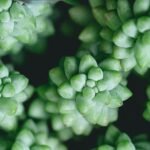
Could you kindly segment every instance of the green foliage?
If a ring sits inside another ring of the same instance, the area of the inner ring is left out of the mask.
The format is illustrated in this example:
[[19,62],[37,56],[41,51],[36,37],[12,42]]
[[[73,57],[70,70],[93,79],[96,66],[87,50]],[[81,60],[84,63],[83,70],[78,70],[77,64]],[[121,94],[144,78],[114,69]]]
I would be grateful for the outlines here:
[[54,68],[50,70],[49,75],[51,81],[56,87],[56,91],[62,99],[65,99],[69,101],[73,101],[75,103],[78,110],[90,123],[105,126],[117,119],[117,113],[118,107],[122,106],[124,101],[128,99],[131,95],[131,92],[127,88],[127,87],[122,84],[123,76],[121,72],[121,66],[119,61],[112,59],[105,60],[100,63],[95,60],[91,55],[84,55],[79,59],[72,57],[66,57],[61,65],[61,66]]
[[12,130],[16,128],[17,124],[17,118],[21,118],[21,116],[24,116],[24,108],[23,103],[30,98],[33,92],[33,87],[28,85],[28,80],[25,76],[20,74],[20,73],[13,70],[5,65],[1,63],[0,66],[0,82],[1,80],[0,87],[0,127],[6,130]]
[[[8,140],[9,140],[8,142],[7,139],[3,138],[5,141],[0,140],[0,148],[3,150],[11,149],[14,150],[57,150],[66,150],[66,147],[60,143],[60,141],[55,137],[53,135],[49,135],[48,127],[46,123],[47,122],[41,121],[37,123],[32,120],[26,120],[26,121],[23,126],[20,126],[18,133],[17,133],[11,137],[7,136]],[[2,137],[3,136],[0,136],[1,139]]]
[[102,141],[99,144],[98,148],[94,149],[97,150],[126,150],[124,149],[129,150],[148,150],[150,145],[150,143],[147,136],[145,135],[141,135],[137,136],[131,140],[131,139],[126,133],[120,132],[117,128],[113,126],[109,126],[106,132],[104,137],[101,137],[100,141]]
[[[79,38],[82,42],[86,43],[99,43],[100,47],[100,51],[111,54],[115,58],[120,60],[124,66],[125,71],[129,71],[135,68],[136,71],[141,74],[144,74],[146,70],[150,67],[149,64],[150,57],[149,54],[149,28],[150,30],[149,21],[149,0],[142,1],[138,0],[132,3],[128,0],[121,0],[113,1],[107,0],[106,2],[102,0],[100,1],[94,0],[90,0],[89,2],[91,6],[91,15],[93,16],[93,20],[90,21],[90,27],[88,22],[84,28],[82,32],[80,33]],[[80,17],[78,14],[78,18],[72,17],[72,13],[71,16],[76,23],[79,19],[86,20],[86,15]],[[76,10],[76,6],[72,8],[71,7],[70,11],[74,10],[73,14],[77,14],[79,12]],[[98,28],[95,27],[95,24],[97,24]],[[125,64],[130,61],[130,64]],[[136,69],[140,67],[142,69]],[[91,22],[94,24],[92,26]],[[83,11],[84,13],[84,8]]]
[[[71,20],[75,22],[76,27],[80,26],[82,29],[78,35],[79,43],[79,48],[76,54],[73,56],[64,57],[56,67],[49,70],[49,82],[36,88],[29,84],[29,80],[23,75],[16,71],[11,66],[0,63],[0,150],[64,150],[68,149],[60,142],[69,140],[77,136],[88,136],[95,127],[105,127],[118,120],[118,112],[119,108],[123,107],[124,102],[132,96],[132,92],[127,88],[127,79],[133,69],[141,75],[144,75],[150,67],[150,15],[149,17],[150,4],[150,0],[133,0],[132,2],[128,0],[90,0],[86,2],[77,0],[45,0],[38,1],[4,0],[0,0],[0,57],[9,54],[13,54],[15,58],[17,53],[25,46],[38,54],[42,52],[46,45],[46,41],[45,37],[54,34],[54,28],[52,22],[52,17],[57,22],[63,24],[62,30],[71,37],[69,34],[74,33],[74,27],[69,27],[74,24]],[[95,150],[150,150],[150,141],[147,135],[140,135],[133,138],[122,132],[111,124],[106,131],[105,135],[101,135],[99,144]],[[60,1],[65,2],[66,4],[71,4],[68,13],[70,16],[69,24],[60,22],[57,19],[63,20],[60,13],[56,12],[56,17],[53,13],[53,5]],[[143,115],[146,120],[150,122],[150,86],[147,90],[148,100]],[[27,99],[32,101],[26,103]]]
[[47,20],[48,16],[52,14],[52,6],[48,3],[45,1],[41,1],[38,3],[34,3],[34,0],[29,3],[24,2],[20,1],[10,0],[2,0],[0,3],[0,56],[8,54],[15,53],[21,50],[23,44],[31,45],[36,43],[37,42],[39,37],[37,36],[41,36],[43,37],[54,33],[54,29],[52,24],[50,20]]
[[68,100],[61,97],[60,96],[57,92],[57,88],[56,87],[51,85],[46,85],[48,86],[43,86],[38,89],[39,94],[41,98],[45,100],[43,104],[44,104],[44,110],[50,115],[47,117],[51,118],[52,128],[56,131],[57,131],[58,136],[63,140],[66,140],[72,137],[74,135],[72,134],[79,135],[87,135],[91,132],[92,126],[92,125],[86,121],[84,117],[79,113],[73,100],[68,101]]

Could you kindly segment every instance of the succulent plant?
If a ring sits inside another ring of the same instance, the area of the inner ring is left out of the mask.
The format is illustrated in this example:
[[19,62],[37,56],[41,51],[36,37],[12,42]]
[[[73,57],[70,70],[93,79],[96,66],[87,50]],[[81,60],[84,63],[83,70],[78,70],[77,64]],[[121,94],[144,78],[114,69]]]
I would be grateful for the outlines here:
[[[32,120],[26,120],[26,121],[19,130],[20,131],[16,130],[18,131],[13,135],[5,137],[4,135],[3,140],[0,140],[0,146],[2,150],[10,149],[15,150],[57,150],[67,150],[67,148],[63,145],[60,142],[53,134],[54,133],[49,133],[48,127],[46,123],[47,122],[41,121],[37,123]],[[2,135],[0,138],[1,139],[2,139]]]
[[[34,89],[31,85],[28,85],[24,90],[13,97],[11,98],[2,98],[1,101],[1,105],[3,109],[1,109],[1,117],[0,128],[6,131],[10,132],[17,129],[18,127],[18,121],[20,120],[24,120],[26,117],[25,109],[26,109],[24,105],[24,101],[25,102],[30,99],[31,96],[33,95]],[[3,101],[5,105],[3,107]],[[12,112],[13,108],[14,110],[14,112]],[[6,101],[6,105],[5,103],[4,101]],[[8,105],[7,103],[8,100]],[[9,112],[10,110],[10,113],[7,112]],[[15,104],[17,105],[14,105]]]
[[123,101],[127,100],[131,95],[131,93],[125,85],[123,85],[123,80],[124,76],[121,71],[121,66],[118,60],[111,59],[103,60],[98,66],[98,62],[90,55],[84,55],[81,59],[77,59],[74,57],[66,57],[59,67],[54,68],[50,70],[49,75],[51,82],[56,86],[56,90],[60,97],[69,101],[74,101],[78,110],[90,123],[94,124],[98,124],[104,126],[108,125],[108,123],[115,121],[117,118],[117,111],[119,107],[123,104]]
[[[39,87],[38,92],[40,96],[44,103],[43,102],[45,113],[46,111],[49,115],[47,118],[51,119],[51,122],[53,130],[55,130],[60,138],[60,139],[65,140],[67,140],[73,137],[73,135],[89,135],[92,129],[92,125],[78,112],[75,102],[72,100],[68,101],[68,99],[62,98],[57,92],[57,88],[54,86],[47,85]],[[30,114],[33,116],[32,114],[36,114],[34,112]],[[37,108],[35,105],[34,108]],[[32,107],[31,110],[33,110]],[[45,116],[41,117],[44,118],[44,117]]]
[[[20,74],[20,73],[13,70],[2,63],[0,65],[0,104],[0,126],[2,126],[5,128],[10,127],[11,128],[16,121],[16,117],[14,116],[20,116],[23,111],[24,107],[23,106],[23,102],[27,100],[32,95],[33,89],[31,86],[28,86],[28,80],[25,76]],[[7,123],[10,122],[10,124]]]
[[[128,87],[128,78],[134,71],[144,76],[150,67],[150,55],[149,51],[150,47],[150,0],[90,0],[86,1],[72,0],[0,0],[0,58],[4,57],[4,62],[14,61],[22,63],[26,52],[20,50],[25,46],[25,49],[31,50],[26,54],[30,56],[30,52],[35,52],[40,55],[45,49],[47,42],[47,36],[54,34],[54,27],[51,20],[53,20],[57,29],[56,35],[53,40],[49,39],[53,49],[59,42],[61,34],[66,34],[70,38],[76,39],[75,43],[77,47],[73,49],[78,50],[75,55],[62,58],[57,66],[50,68],[49,73],[48,81],[39,85],[34,84],[34,88],[27,78],[13,68],[14,62],[9,65],[4,64],[0,60],[0,150],[67,150],[66,146],[61,143],[62,141],[70,147],[70,139],[78,140],[82,137],[90,135],[95,128],[100,128],[101,131],[98,146],[92,150],[150,150],[150,144],[149,135],[143,134],[136,136],[129,136],[112,125],[118,118],[118,111],[133,94]],[[147,94],[148,100],[143,115],[145,120],[150,121],[150,85],[147,90]],[[40,76],[44,69],[40,67],[42,59],[40,62],[36,76]],[[30,58],[26,62],[30,66],[34,59]],[[65,11],[60,12],[62,1],[64,6]],[[53,15],[53,7],[56,2],[61,2],[55,7]],[[66,39],[66,46],[73,48]],[[102,131],[108,125],[106,133]],[[124,107],[128,112],[128,104]],[[78,41],[76,37],[78,31]],[[120,117],[126,122],[124,117]],[[46,53],[41,57],[45,57]],[[76,23],[74,24],[71,19]],[[12,55],[6,56],[8,54]]]
[[130,150],[136,150],[136,149],[134,145],[129,136],[125,133],[121,133],[116,127],[112,126],[110,126],[107,130],[105,135],[100,144],[99,145],[99,146],[96,150],[121,150],[125,149]]
[[52,12],[52,6],[46,1],[40,1],[37,3],[34,2],[34,0],[27,3],[27,2],[19,0],[2,0],[0,3],[0,54],[1,56],[6,54],[15,53],[19,51],[22,48],[23,44],[30,45],[36,43],[38,40],[38,36],[44,36],[52,34],[54,31],[53,25],[49,19],[47,19],[48,17]]
[[150,121],[150,87],[149,85],[146,92],[147,94],[148,100],[146,104],[146,107],[143,113],[144,120],[145,119],[148,121]]
[[48,128],[46,122],[42,122],[36,123],[31,120],[29,120],[25,122],[24,126],[19,132],[13,145],[12,146],[12,150],[28,149],[35,150],[50,150],[48,149],[54,150],[58,149],[59,150],[66,150],[66,147],[60,144],[60,143],[55,137],[51,136],[49,136],[49,133]]
[[[80,33],[79,38],[82,42],[86,43],[99,43],[100,50],[111,55],[113,57],[120,60],[123,65],[130,62],[130,67],[124,69],[127,71],[129,71],[134,68],[138,73],[143,74],[146,72],[149,67],[149,62],[150,58],[149,53],[149,47],[150,43],[148,39],[149,39],[149,16],[150,2],[147,0],[142,1],[138,0],[131,1],[127,0],[111,0],[113,1],[108,0],[104,1],[105,0],[88,0],[91,7],[91,14],[93,14],[93,18],[84,28]],[[78,14],[79,10],[84,12],[82,5],[80,6],[75,6],[70,9],[70,16],[74,21],[80,20],[80,25],[85,19],[87,22],[86,16],[82,17],[82,20]],[[89,13],[89,8],[88,11]]]
[[105,134],[105,135],[100,138],[99,146],[95,149],[93,150],[126,150],[124,149],[129,150],[148,150],[150,145],[150,143],[147,136],[143,134],[144,135],[139,135],[135,137],[131,140],[131,139],[126,133],[119,131],[120,130],[116,128],[117,127],[110,125],[112,126],[109,126]]

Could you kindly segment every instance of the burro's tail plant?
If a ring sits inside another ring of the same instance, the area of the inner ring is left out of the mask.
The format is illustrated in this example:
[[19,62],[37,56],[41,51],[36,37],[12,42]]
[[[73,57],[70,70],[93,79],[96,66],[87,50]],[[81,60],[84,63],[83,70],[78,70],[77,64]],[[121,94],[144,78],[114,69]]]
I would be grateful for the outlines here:
[[49,18],[49,17],[52,13],[52,8],[51,4],[44,0],[42,2],[41,0],[37,1],[37,3],[33,0],[28,1],[24,0],[4,0],[0,1],[0,54],[1,56],[7,54],[15,53],[19,51],[23,45],[24,44],[29,45],[34,44],[38,41],[39,37],[49,35],[53,33],[54,29],[52,23]]

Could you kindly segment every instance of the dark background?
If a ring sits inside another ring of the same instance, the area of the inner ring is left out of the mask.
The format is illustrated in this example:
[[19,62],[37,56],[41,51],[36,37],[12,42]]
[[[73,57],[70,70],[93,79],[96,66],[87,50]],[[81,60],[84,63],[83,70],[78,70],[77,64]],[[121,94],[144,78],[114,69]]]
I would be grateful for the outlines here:
[[[24,49],[26,51],[25,58],[25,62],[21,65],[15,64],[16,68],[22,73],[30,79],[30,83],[34,85],[34,86],[38,86],[47,82],[48,82],[48,70],[53,67],[57,65],[60,59],[65,56],[75,55],[80,42],[78,41],[77,37],[81,30],[78,26],[74,25],[74,29],[73,31],[74,37],[64,36],[61,31],[62,22],[64,22],[67,18],[69,21],[68,10],[70,6],[63,3],[59,3],[55,6],[61,12],[57,14],[56,20],[54,20],[56,29],[55,34],[51,37],[47,39],[47,47],[45,53],[41,54],[35,54]],[[129,82],[128,85],[131,90],[134,94],[128,101],[126,101],[119,111],[119,117],[118,121],[114,124],[121,130],[128,133],[131,137],[141,133],[150,133],[150,124],[142,118],[142,114],[145,107],[146,101],[147,99],[145,91],[149,82],[149,72],[145,77],[141,77],[132,72],[128,79]],[[98,128],[96,127],[91,134],[87,137],[75,137],[75,139],[71,140],[66,143],[70,150],[89,150],[96,146],[98,137],[105,132],[106,128]],[[5,57],[3,59],[5,63],[11,61],[11,58]]]

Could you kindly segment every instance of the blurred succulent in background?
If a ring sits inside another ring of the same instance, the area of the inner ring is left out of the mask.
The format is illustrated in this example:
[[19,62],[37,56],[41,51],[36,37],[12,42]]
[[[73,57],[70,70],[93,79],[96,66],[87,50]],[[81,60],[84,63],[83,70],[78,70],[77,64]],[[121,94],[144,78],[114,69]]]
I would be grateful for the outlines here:
[[50,15],[52,15],[52,5],[46,1],[38,1],[40,2],[36,3],[33,1],[26,2],[17,0],[2,0],[0,3],[0,55],[2,56],[7,54],[16,53],[22,49],[23,44],[30,45],[34,44],[38,42],[39,36],[44,38],[46,36],[50,35],[54,33],[54,28],[50,19]]
[[20,129],[18,129],[19,131],[15,134],[14,135],[9,137],[9,135],[5,140],[5,136],[2,140],[2,137],[0,137],[0,146],[1,150],[11,149],[14,150],[67,150],[67,148],[63,145],[60,142],[54,135],[53,137],[53,133],[49,133],[49,131],[46,122],[42,121],[38,122],[34,122],[33,120],[26,120],[26,121]]
[[[74,101],[69,101],[66,99],[61,97],[57,92],[56,86],[46,85],[44,86],[39,87],[38,92],[40,96],[44,100],[44,109],[49,115],[49,119],[51,119],[51,123],[53,130],[55,130],[60,138],[60,139],[65,140],[67,140],[73,137],[74,133],[76,135],[89,135],[91,131],[92,127],[92,125],[79,113],[77,109]],[[30,112],[31,116],[34,116],[35,112],[34,110],[37,109],[35,103],[31,106],[31,110]],[[34,107],[35,109],[32,108]]]
[[112,126],[110,126],[107,130],[105,134],[105,136],[100,139],[99,147],[95,149],[98,150],[124,150],[122,149],[131,150],[136,150],[135,146],[128,135],[125,133],[120,132],[116,127]]
[[49,133],[48,128],[46,122],[42,122],[36,123],[31,120],[29,120],[25,122],[24,126],[21,130],[16,137],[16,139],[13,145],[12,146],[12,150],[17,150],[23,149],[40,150],[40,149],[49,150],[49,149],[54,150],[58,149],[59,150],[66,150],[66,147],[62,145],[59,142],[55,137],[51,136],[49,136]]
[[144,120],[145,119],[148,121],[150,121],[150,87],[149,85],[146,92],[147,94],[148,100],[146,104],[146,107],[143,113]]
[[17,118],[18,118],[25,115],[24,112],[24,108],[23,103],[30,98],[33,92],[33,87],[29,85],[28,84],[28,80],[25,76],[20,74],[20,73],[13,70],[2,63],[0,65],[0,106],[0,127],[7,130],[11,130],[17,127]]
[[25,112],[26,106],[25,108],[24,102],[25,102],[30,99],[30,98],[33,94],[34,88],[30,85],[28,85],[24,90],[13,97],[11,98],[1,98],[1,108],[2,106],[1,113],[1,117],[0,128],[6,131],[10,131],[9,132],[13,130],[16,130],[18,126],[18,122],[19,120],[23,120],[26,119],[27,115],[26,117],[26,110]]
[[150,146],[150,142],[147,136],[143,134],[144,135],[140,135],[133,138],[133,140],[131,140],[131,139],[127,134],[120,131],[114,126],[110,125],[112,126],[109,126],[104,136],[101,136],[99,140],[99,146],[95,149],[93,150],[126,150],[124,149],[129,150],[148,150]]

